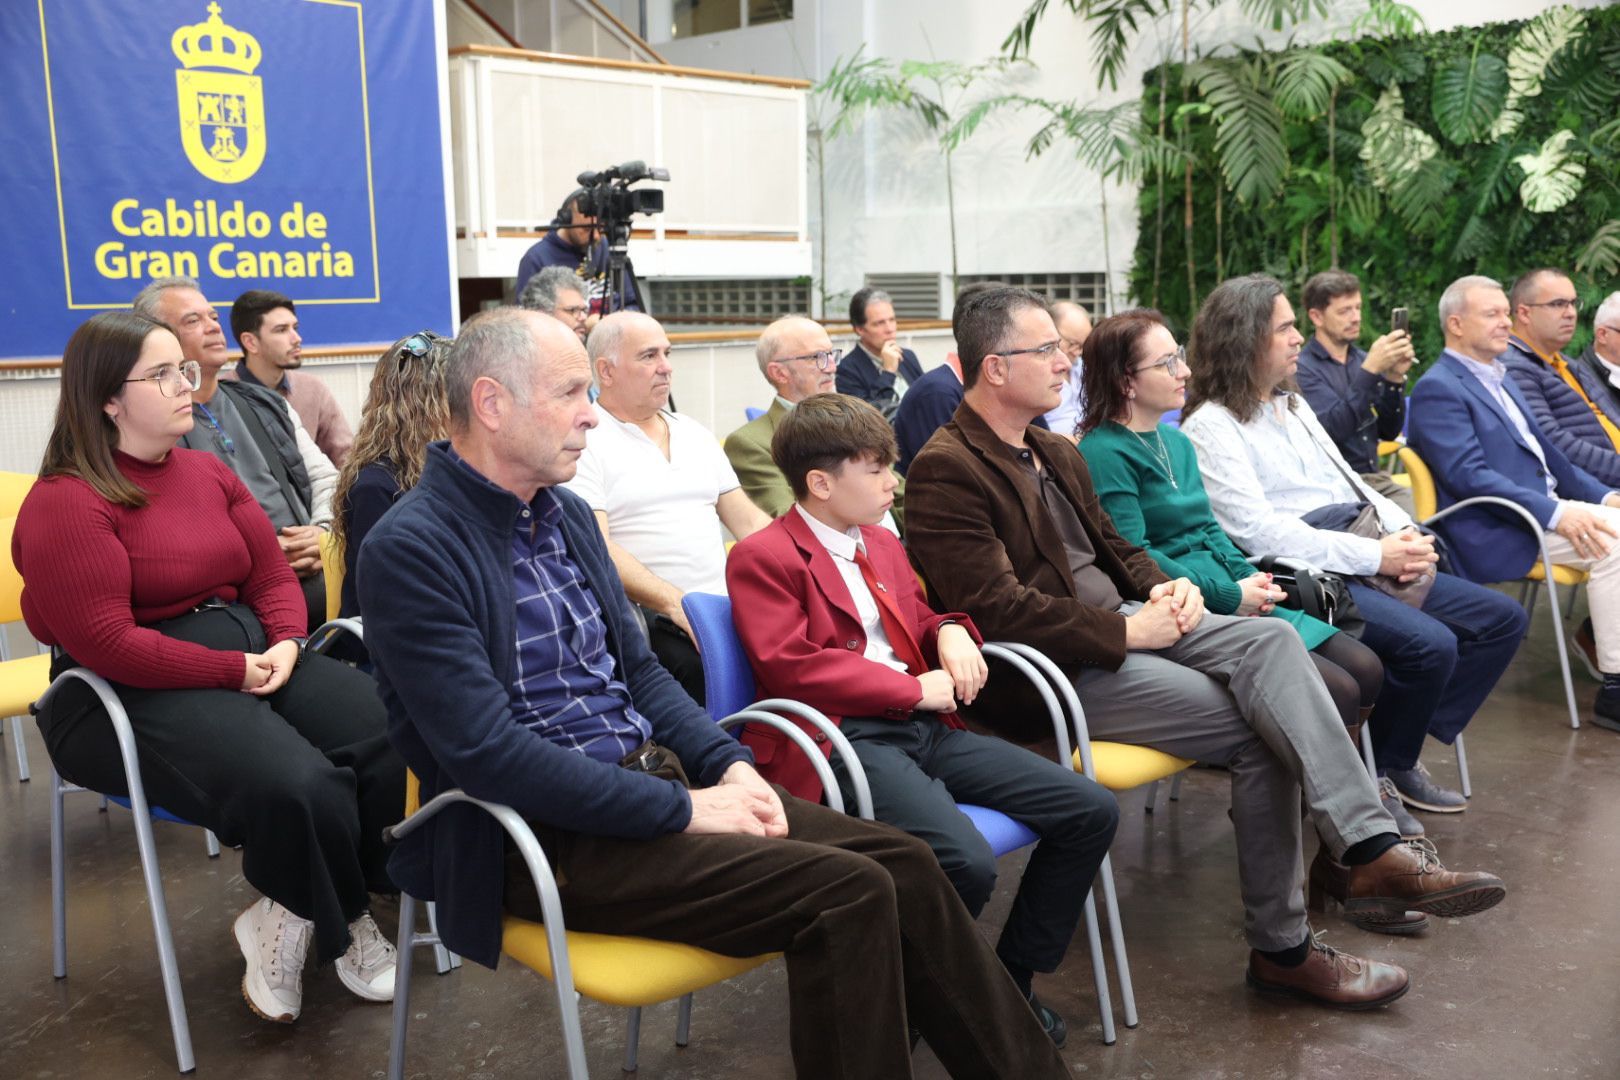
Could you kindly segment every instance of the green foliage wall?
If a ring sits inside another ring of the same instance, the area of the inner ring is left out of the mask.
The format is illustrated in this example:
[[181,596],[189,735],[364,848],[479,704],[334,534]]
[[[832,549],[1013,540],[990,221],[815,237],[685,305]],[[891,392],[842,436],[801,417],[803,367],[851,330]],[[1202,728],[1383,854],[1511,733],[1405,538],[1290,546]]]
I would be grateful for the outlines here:
[[[1193,164],[1192,259],[1186,251],[1184,176],[1180,164],[1165,176],[1161,230],[1159,181],[1149,174],[1139,199],[1140,231],[1131,276],[1132,293],[1139,303],[1157,305],[1184,331],[1196,305],[1222,278],[1261,270],[1283,280],[1297,308],[1304,279],[1335,263],[1361,277],[1366,302],[1363,343],[1386,331],[1391,306],[1408,306],[1421,360],[1431,361],[1442,345],[1434,306],[1446,284],[1465,273],[1483,273],[1507,282],[1526,269],[1546,265],[1571,268],[1584,305],[1574,349],[1590,341],[1590,314],[1597,301],[1620,285],[1620,9],[1553,9],[1532,20],[1399,38],[1332,43],[1318,49],[1350,69],[1329,110],[1309,119],[1278,119],[1287,154],[1278,193],[1248,204],[1224,186],[1219,165],[1218,116],[1194,85],[1183,89],[1179,64],[1150,71],[1141,101],[1143,129],[1158,128],[1160,79],[1166,77],[1170,134],[1180,131]],[[1189,296],[1189,261],[1197,298]],[[1235,124],[1227,141],[1244,134]]]

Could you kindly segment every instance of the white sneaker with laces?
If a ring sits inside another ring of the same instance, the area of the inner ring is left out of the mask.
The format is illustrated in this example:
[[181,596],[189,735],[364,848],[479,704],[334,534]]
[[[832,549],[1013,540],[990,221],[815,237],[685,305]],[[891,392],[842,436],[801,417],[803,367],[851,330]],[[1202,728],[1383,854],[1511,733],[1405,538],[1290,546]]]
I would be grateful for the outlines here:
[[394,999],[394,981],[397,956],[395,948],[380,932],[368,911],[350,925],[351,944],[345,954],[336,961],[337,972],[344,986],[357,996],[367,1001],[390,1002]]
[[289,1024],[298,1018],[302,1001],[302,971],[313,933],[313,924],[266,897],[255,902],[238,916],[234,925],[235,935],[246,961],[242,987],[244,997],[254,1012],[266,1020]]

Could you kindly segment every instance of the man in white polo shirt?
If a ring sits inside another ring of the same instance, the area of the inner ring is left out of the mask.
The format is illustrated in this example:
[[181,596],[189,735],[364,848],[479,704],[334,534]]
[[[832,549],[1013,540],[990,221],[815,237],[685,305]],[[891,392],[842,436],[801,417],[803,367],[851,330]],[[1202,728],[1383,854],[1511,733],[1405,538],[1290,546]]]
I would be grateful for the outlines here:
[[575,478],[566,484],[593,509],[628,597],[647,611],[650,643],[659,660],[699,704],[704,700],[702,667],[680,602],[685,592],[726,593],[723,525],[740,541],[772,520],[749,500],[715,436],[699,423],[668,410],[672,373],[670,340],[658,321],[640,312],[617,312],[602,319],[587,338],[587,350],[599,391],[595,406],[599,424],[588,435]]

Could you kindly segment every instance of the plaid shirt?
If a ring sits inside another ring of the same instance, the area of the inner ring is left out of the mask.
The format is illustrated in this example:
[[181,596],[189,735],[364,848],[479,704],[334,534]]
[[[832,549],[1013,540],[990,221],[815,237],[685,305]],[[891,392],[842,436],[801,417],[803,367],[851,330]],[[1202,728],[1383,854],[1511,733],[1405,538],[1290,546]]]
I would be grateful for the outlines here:
[[520,513],[512,542],[517,665],[511,703],[517,721],[551,741],[606,763],[616,763],[651,737],[651,725],[633,709],[627,686],[615,676],[614,662],[607,649],[605,626],[598,603],[568,554],[559,526],[562,512],[554,494],[544,489],[532,505],[540,518],[532,524],[529,509]]

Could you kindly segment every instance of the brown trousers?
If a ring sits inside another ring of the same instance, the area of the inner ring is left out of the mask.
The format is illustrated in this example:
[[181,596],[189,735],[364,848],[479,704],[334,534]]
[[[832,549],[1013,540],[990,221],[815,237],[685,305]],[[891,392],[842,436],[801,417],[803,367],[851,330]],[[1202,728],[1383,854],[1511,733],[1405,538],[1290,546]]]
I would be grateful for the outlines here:
[[[552,860],[569,929],[634,935],[691,944],[733,957],[785,952],[789,986],[791,1051],[798,1077],[892,1080],[912,1076],[907,1026],[917,1027],[952,1077],[1034,1080],[1071,1074],[952,887],[926,843],[881,824],[867,822],[788,796],[781,789],[790,835],[779,840],[740,835],[669,834],[650,840],[626,840],[536,827],[536,835]],[[514,915],[539,920],[538,897],[520,858],[508,853],[506,906]]]

